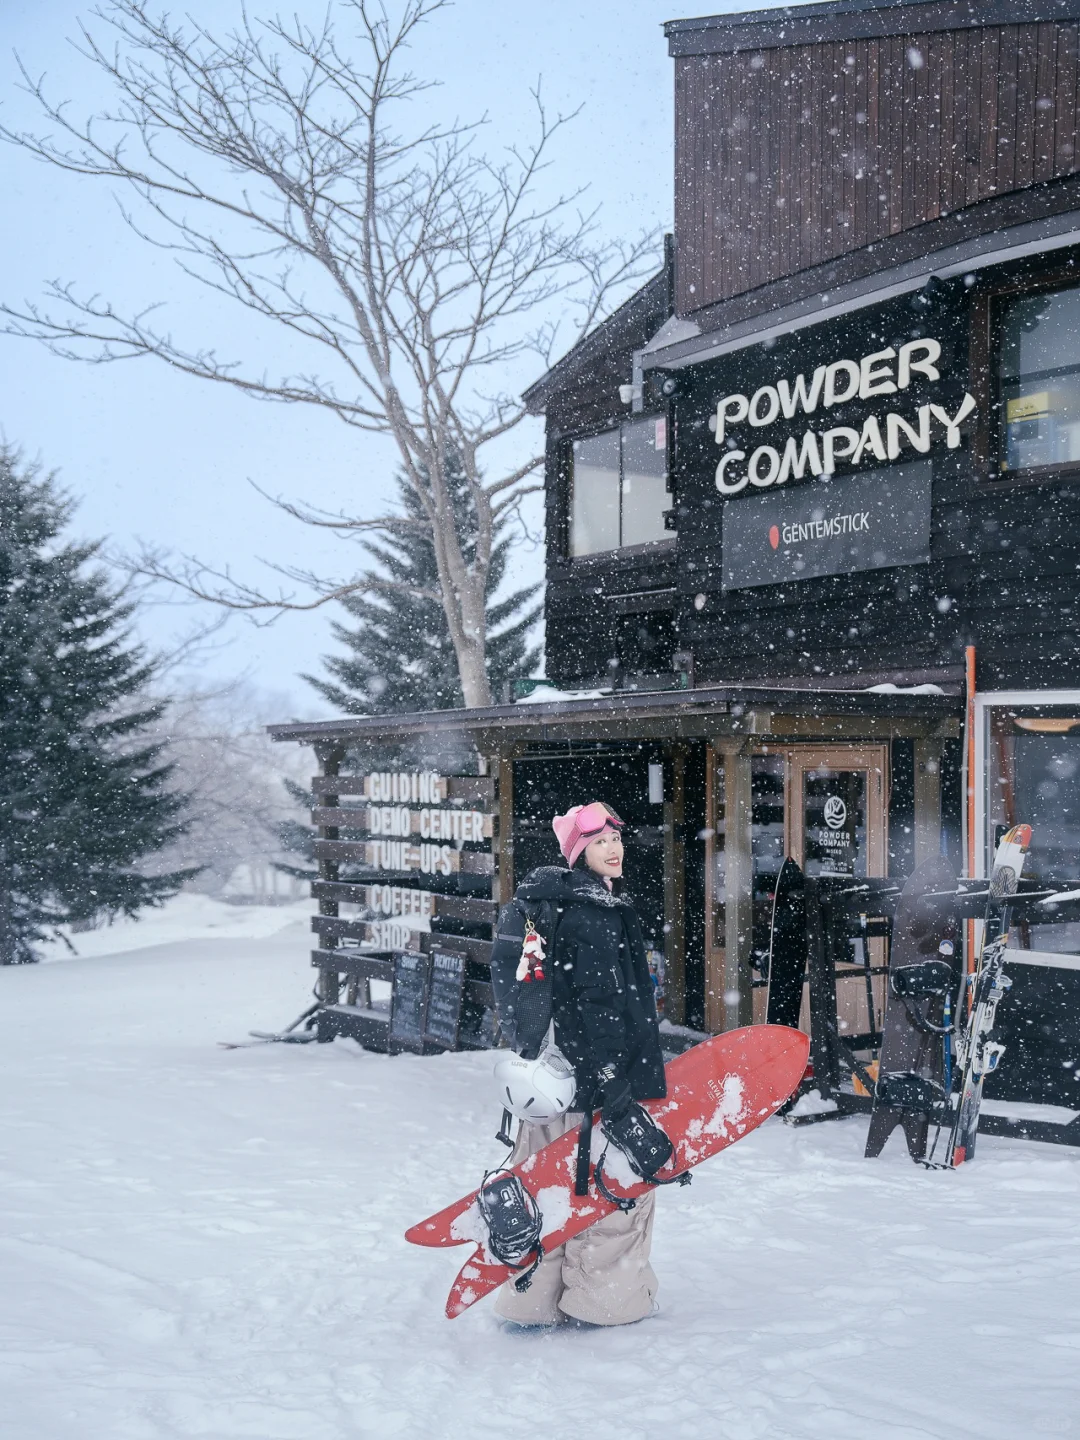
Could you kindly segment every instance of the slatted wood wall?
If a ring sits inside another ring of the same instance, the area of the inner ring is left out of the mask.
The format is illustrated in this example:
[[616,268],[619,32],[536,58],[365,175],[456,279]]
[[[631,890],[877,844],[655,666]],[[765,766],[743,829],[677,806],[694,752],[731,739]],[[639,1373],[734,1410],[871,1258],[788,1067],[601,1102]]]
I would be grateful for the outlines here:
[[676,60],[676,309],[685,314],[1000,195],[1078,172],[1078,24],[1040,23],[795,46],[737,53],[683,56]]

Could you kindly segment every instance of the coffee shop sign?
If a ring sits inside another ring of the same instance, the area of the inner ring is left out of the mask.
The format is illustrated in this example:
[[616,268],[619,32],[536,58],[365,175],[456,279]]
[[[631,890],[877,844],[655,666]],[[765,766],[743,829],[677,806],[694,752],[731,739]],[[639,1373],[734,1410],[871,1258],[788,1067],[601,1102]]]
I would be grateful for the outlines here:
[[[750,486],[764,489],[794,479],[833,474],[840,461],[852,466],[898,460],[905,447],[926,454],[935,441],[955,450],[961,443],[960,426],[977,408],[972,394],[966,393],[954,414],[934,402],[919,406],[913,420],[894,410],[868,416],[860,428],[845,425],[805,431],[787,439],[782,449],[762,443],[747,456],[745,450],[729,447],[716,468],[716,487],[723,496],[735,495]],[[785,379],[758,388],[752,396],[736,393],[723,396],[709,422],[718,445],[730,444],[728,429],[744,424],[762,430],[781,420],[792,420],[800,411],[808,416],[857,400],[863,401],[907,390],[915,375],[936,383],[940,378],[941,343],[928,337],[867,354],[859,360],[843,359],[816,368],[808,381],[801,372],[792,383]]]

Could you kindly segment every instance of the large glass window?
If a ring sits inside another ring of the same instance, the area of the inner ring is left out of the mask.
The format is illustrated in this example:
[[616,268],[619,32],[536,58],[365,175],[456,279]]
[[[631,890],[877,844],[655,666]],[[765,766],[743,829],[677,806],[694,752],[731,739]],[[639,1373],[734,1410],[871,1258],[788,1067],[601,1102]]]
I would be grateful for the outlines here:
[[999,396],[1003,435],[1002,472],[1080,462],[1080,289],[1067,289],[1019,297],[1001,302],[999,317]]
[[626,422],[617,428],[573,443],[569,554],[580,556],[671,538],[665,527],[663,514],[671,507],[667,486],[667,423],[663,416]]
[[[1032,840],[1024,873],[1042,882],[1072,883],[1080,879],[1080,707],[1013,707],[991,708],[987,727],[986,802],[986,864],[991,864],[993,850],[1002,833],[1019,822],[1032,825]],[[1072,953],[1080,952],[1080,921],[1059,922],[1042,925],[1029,922],[1017,928],[1012,944],[1023,942],[1023,948]]]

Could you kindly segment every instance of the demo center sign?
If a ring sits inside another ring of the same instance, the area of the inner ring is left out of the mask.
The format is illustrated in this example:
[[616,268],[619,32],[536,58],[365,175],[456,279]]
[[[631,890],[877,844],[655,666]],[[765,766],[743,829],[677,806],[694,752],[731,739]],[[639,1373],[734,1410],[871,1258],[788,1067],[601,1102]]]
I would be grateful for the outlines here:
[[922,563],[929,561],[931,514],[931,462],[919,461],[864,473],[819,479],[816,483],[730,503],[724,508],[722,538],[723,589],[733,590],[886,567]]

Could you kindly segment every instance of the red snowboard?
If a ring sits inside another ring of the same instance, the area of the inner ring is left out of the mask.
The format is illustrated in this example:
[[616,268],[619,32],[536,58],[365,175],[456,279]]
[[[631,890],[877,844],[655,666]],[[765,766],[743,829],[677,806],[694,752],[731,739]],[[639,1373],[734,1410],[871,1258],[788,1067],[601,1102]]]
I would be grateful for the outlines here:
[[[646,1107],[676,1145],[676,1156],[662,1174],[676,1174],[700,1163],[748,1134],[779,1108],[804,1078],[810,1039],[800,1031],[781,1026],[763,1025],[734,1030],[695,1046],[666,1065],[667,1099],[646,1102]],[[578,1133],[576,1129],[513,1167],[538,1204],[544,1220],[543,1247],[548,1252],[616,1209],[591,1187],[587,1198],[573,1194]],[[477,1190],[407,1231],[405,1238],[415,1245],[438,1247],[474,1244],[476,1248],[453,1284],[445,1314],[452,1319],[502,1284],[514,1271],[488,1258],[484,1248],[484,1225],[475,1206]],[[614,1191],[636,1198],[651,1188],[636,1178],[620,1152],[610,1147],[603,1168]],[[592,1132],[592,1158],[594,1165],[605,1144],[598,1122]]]

